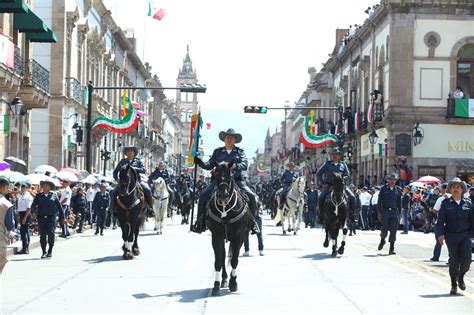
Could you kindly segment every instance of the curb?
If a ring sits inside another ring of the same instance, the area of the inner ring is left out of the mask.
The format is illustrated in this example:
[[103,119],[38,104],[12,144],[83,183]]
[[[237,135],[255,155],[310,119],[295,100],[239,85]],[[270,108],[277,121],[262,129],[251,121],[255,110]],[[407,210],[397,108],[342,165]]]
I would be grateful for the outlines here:
[[[12,244],[7,247],[7,257],[9,257],[13,255],[15,255],[20,251],[22,247],[22,243],[20,239],[18,241]],[[55,242],[59,242],[66,241],[70,238],[75,236],[78,234],[75,229],[69,228],[70,235],[68,238],[64,239],[58,236],[63,232],[56,232],[55,235]],[[31,239],[29,247],[30,251],[32,250],[40,247],[39,235],[36,235],[31,237]],[[93,228],[89,225],[85,225],[87,226],[83,226],[83,233]]]

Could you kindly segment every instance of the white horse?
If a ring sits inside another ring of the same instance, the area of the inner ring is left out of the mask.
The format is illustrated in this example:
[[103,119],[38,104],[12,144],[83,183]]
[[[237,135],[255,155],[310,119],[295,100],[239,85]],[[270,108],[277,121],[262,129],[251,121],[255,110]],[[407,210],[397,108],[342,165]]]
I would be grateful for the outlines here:
[[278,211],[282,228],[283,234],[286,234],[285,225],[285,220],[288,220],[288,232],[293,231],[292,227],[295,227],[294,232],[295,236],[300,229],[300,225],[302,221],[302,216],[304,204],[305,180],[304,176],[299,176],[292,184],[290,189],[287,194],[285,199],[283,209]]
[[153,196],[155,200],[153,208],[155,213],[155,229],[158,235],[162,235],[162,230],[164,226],[164,216],[167,211],[169,199],[169,194],[166,182],[163,178],[159,177],[159,178],[153,181],[154,187]]

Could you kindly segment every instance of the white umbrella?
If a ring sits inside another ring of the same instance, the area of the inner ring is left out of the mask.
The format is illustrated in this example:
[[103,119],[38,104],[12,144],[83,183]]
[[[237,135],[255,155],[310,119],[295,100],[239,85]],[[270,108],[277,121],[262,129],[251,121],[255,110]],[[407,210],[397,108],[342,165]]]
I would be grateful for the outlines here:
[[0,171],[0,177],[4,177],[8,179],[11,183],[15,183],[17,182],[21,183],[25,183],[29,182],[29,180],[23,173],[14,171],[6,170],[4,171]]
[[43,174],[47,172],[51,172],[49,173],[54,174],[58,173],[58,171],[55,167],[48,165],[39,165],[34,169],[34,173],[38,173]]
[[92,175],[88,175],[87,177],[80,181],[83,183],[90,184],[96,184],[97,182],[97,181],[96,177]]
[[408,186],[414,186],[420,188],[426,188],[426,184],[421,182],[413,182],[408,184],[410,185]]
[[73,182],[77,182],[79,181],[78,177],[74,174],[68,171],[60,171],[55,175],[56,177],[57,178],[61,180],[67,180]]

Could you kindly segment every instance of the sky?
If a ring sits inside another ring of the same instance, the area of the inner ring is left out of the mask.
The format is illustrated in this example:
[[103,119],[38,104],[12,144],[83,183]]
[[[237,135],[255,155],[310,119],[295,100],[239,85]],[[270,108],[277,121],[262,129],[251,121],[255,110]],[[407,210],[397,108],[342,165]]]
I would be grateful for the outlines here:
[[[299,100],[309,81],[308,67],[314,67],[319,71],[335,44],[335,32],[337,28],[347,28],[353,24],[361,24],[368,17],[363,11],[380,0],[241,0],[237,1],[209,0],[153,0],[155,9],[164,8],[168,13],[160,22],[147,16],[148,0],[105,0],[119,26],[134,28],[137,42],[138,55],[152,66],[152,72],[158,75],[164,87],[175,87],[179,68],[183,65],[187,44],[199,83],[207,85],[207,93],[198,95],[203,121],[211,123],[211,129],[203,131],[203,142],[205,154],[211,154],[213,149],[223,144],[218,138],[219,132],[232,127],[244,137],[240,145],[251,159],[258,148],[262,148],[269,127],[272,135],[284,119],[284,112],[277,109],[266,114],[243,114],[243,107],[247,105],[281,107],[287,102],[291,104]],[[165,91],[168,99],[175,99],[175,91]]]

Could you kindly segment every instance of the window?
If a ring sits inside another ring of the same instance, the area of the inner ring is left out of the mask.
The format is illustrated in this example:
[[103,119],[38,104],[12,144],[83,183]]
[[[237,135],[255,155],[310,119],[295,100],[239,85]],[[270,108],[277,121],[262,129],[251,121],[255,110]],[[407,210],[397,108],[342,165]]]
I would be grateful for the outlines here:
[[474,44],[470,44],[463,47],[458,54],[457,73],[457,82],[456,86],[461,87],[464,92],[465,97],[469,98],[473,97],[474,93]]

